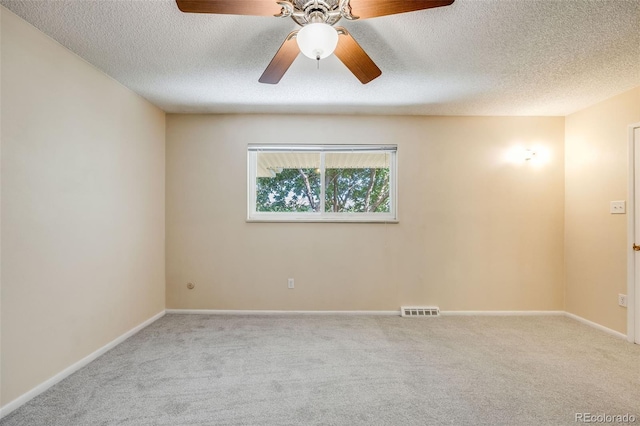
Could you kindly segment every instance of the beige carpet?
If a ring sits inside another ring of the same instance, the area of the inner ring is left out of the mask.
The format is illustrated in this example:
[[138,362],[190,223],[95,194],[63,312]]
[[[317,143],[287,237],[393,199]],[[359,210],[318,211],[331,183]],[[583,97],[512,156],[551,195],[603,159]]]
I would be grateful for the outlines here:
[[404,319],[397,317],[308,316],[235,316],[167,315],[1,421],[0,426],[29,425],[302,425],[575,425],[576,412],[596,415],[635,415],[640,425],[640,348],[564,317],[446,317],[423,319]]

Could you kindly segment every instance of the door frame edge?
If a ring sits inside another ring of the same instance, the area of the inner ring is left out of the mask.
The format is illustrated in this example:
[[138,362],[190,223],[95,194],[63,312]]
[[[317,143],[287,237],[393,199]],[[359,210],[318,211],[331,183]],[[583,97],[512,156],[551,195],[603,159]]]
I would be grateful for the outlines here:
[[640,308],[640,289],[636,289],[636,278],[635,253],[632,247],[635,243],[635,146],[634,142],[635,138],[635,129],[640,128],[640,123],[637,123],[629,125],[628,155],[629,159],[628,188],[627,223],[627,340],[632,343],[640,343],[640,327],[636,327],[636,316],[640,315],[637,308]]

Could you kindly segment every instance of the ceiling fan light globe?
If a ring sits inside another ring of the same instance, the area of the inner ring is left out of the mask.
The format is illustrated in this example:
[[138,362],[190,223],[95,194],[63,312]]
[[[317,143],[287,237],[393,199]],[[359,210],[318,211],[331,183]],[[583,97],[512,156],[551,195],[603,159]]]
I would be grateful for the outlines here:
[[331,26],[324,23],[312,23],[304,26],[297,34],[297,42],[301,52],[306,56],[312,59],[323,59],[331,55],[336,49],[338,42],[338,32]]

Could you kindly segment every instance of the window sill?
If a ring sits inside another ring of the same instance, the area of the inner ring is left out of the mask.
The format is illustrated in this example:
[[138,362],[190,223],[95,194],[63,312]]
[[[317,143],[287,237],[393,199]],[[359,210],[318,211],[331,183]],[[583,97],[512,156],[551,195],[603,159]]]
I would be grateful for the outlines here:
[[294,217],[296,218],[288,217],[281,217],[283,218],[271,217],[258,218],[252,217],[254,218],[247,218],[245,223],[346,223],[379,224],[398,224],[399,220],[391,218],[382,218],[378,219],[374,218],[320,218],[316,217],[306,218]]

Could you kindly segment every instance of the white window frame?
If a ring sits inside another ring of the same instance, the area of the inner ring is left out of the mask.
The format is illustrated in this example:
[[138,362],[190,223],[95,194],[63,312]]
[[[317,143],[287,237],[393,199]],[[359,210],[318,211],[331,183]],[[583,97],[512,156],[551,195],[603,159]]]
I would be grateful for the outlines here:
[[[247,222],[351,222],[374,223],[398,223],[397,194],[397,145],[297,145],[249,144],[247,150],[248,201]],[[325,212],[325,153],[340,152],[379,152],[381,151],[390,153],[389,189],[390,211],[382,213],[357,213],[347,212],[341,213]],[[321,175],[320,212],[256,212],[256,188],[257,152],[297,152],[319,152],[321,157]]]

